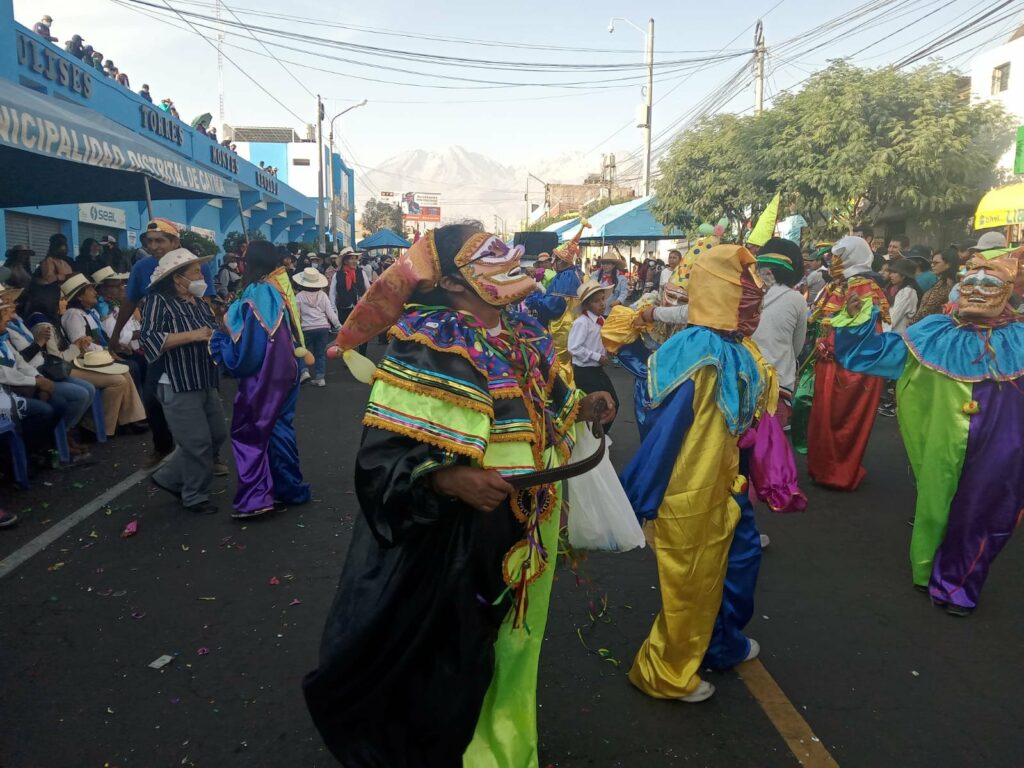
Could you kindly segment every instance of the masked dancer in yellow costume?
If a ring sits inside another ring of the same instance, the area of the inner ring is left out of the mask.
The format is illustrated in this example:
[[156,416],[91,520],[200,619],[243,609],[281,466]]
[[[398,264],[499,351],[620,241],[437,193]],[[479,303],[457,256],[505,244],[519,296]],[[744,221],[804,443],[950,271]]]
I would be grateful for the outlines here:
[[537,766],[536,688],[539,656],[546,623],[560,523],[562,482],[530,483],[529,474],[564,463],[573,444],[576,418],[589,419],[605,404],[607,421],[615,415],[608,393],[580,394],[558,378],[551,340],[535,318],[508,309],[536,288],[534,279],[520,269],[521,247],[512,249],[474,223],[444,226],[425,235],[374,282],[338,334],[338,345],[355,373],[352,349],[389,328],[390,343],[375,373],[355,468],[355,485],[361,510],[322,641],[319,666],[305,681],[306,702],[331,753],[347,768],[533,768]]
[[718,245],[697,254],[690,271],[688,325],[665,342],[648,360],[649,413],[640,449],[623,474],[623,485],[640,520],[652,520],[663,604],[649,635],[636,657],[628,679],[650,697],[697,702],[710,698],[715,688],[697,674],[703,662],[721,669],[756,656],[760,647],[741,633],[753,611],[753,592],[760,560],[760,541],[746,489],[746,467],[741,462],[740,439],[763,413],[774,411],[778,392],[773,372],[749,338],[759,322],[763,292],[753,255],[740,245]]

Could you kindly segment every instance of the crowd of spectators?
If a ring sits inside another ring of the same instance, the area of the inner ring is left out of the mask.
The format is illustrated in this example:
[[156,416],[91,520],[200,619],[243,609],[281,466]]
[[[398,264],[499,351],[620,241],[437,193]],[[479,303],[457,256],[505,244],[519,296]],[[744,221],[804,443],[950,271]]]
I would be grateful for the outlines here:
[[[85,41],[81,35],[75,34],[65,42],[64,49],[70,55],[82,61],[85,66],[95,70],[101,75],[118,83],[127,89],[131,89],[130,81],[126,73],[121,71],[111,59],[105,59],[103,54]],[[237,151],[236,145],[229,140],[220,141],[216,129],[203,120],[195,126],[196,131],[233,152]],[[52,34],[53,18],[45,14],[33,27],[34,33],[51,43],[58,43],[58,38]],[[172,99],[164,97],[156,107],[162,111],[166,112],[173,118],[182,120]],[[149,84],[143,84],[138,96],[149,103],[154,103]],[[276,175],[276,168],[271,172]]]

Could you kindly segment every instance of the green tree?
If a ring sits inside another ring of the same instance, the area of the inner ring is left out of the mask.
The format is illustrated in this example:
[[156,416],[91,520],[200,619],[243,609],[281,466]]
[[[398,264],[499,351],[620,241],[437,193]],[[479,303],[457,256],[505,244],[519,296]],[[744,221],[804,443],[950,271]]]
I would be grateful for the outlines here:
[[[240,231],[231,231],[226,234],[223,243],[223,248],[226,253],[239,253],[246,242],[246,235]],[[266,240],[266,236],[260,230],[249,230],[248,235],[249,241]]]
[[363,227],[371,234],[386,228],[399,234],[403,232],[402,212],[400,205],[381,202],[371,197],[366,202],[362,216]]
[[871,71],[836,62],[810,79],[801,92],[779,96],[773,107],[758,117],[717,116],[680,135],[661,167],[663,177],[657,185],[657,210],[666,223],[691,228],[688,211],[697,219],[712,220],[724,213],[733,223],[757,215],[778,187],[783,190],[786,209],[798,209],[809,223],[811,235],[840,234],[855,221],[871,221],[891,210],[929,226],[969,209],[996,180],[996,162],[1012,141],[1011,124],[1002,107],[994,103],[970,104],[955,73],[932,64],[907,73],[890,67]]
[[203,256],[213,256],[217,255],[219,248],[214,240],[198,233],[191,231],[185,231],[180,236],[181,247]]

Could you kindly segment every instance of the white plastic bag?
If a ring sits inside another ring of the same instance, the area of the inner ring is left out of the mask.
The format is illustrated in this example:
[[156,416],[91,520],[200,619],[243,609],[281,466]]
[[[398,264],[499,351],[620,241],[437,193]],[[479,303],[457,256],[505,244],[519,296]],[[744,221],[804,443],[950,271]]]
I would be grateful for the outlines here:
[[[644,534],[612,464],[607,450],[599,465],[587,473],[567,480],[569,501],[568,522],[568,536],[570,545],[578,549],[625,551],[645,546]],[[569,463],[589,457],[597,450],[599,443],[587,426],[581,423],[577,431],[577,440]],[[610,450],[611,442],[606,436],[606,445]]]

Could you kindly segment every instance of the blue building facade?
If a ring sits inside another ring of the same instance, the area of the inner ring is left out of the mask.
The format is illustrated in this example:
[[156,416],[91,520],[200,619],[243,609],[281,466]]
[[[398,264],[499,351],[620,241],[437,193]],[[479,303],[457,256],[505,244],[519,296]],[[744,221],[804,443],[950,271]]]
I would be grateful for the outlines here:
[[[152,214],[175,222],[182,231],[191,230],[213,239],[220,246],[229,231],[259,230],[272,243],[317,240],[316,200],[286,185],[287,172],[274,176],[199,132],[62,50],[14,20],[12,0],[0,0],[0,80],[26,88],[58,105],[74,105],[76,115],[88,109],[98,121],[131,134],[133,138],[179,158],[186,168],[195,168],[199,175],[214,174],[238,187],[238,196],[197,199],[153,199]],[[85,187],[78,203],[4,208],[0,221],[0,240],[6,247],[26,241],[41,257],[50,235],[59,232],[67,236],[70,243],[77,244],[86,238],[113,235],[122,249],[136,247],[150,213],[145,199],[114,201],[97,194],[98,202],[92,202]],[[335,155],[338,184],[345,184],[350,201],[354,182],[349,168]],[[18,199],[9,199],[5,204],[17,203]]]

